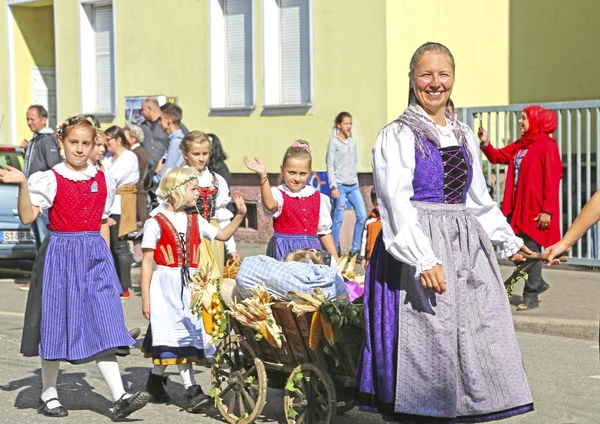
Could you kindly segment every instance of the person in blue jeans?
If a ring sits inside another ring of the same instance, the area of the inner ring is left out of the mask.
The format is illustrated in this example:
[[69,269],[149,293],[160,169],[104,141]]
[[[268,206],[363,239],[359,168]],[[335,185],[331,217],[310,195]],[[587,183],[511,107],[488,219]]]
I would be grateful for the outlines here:
[[356,220],[349,257],[359,254],[362,230],[366,219],[366,211],[362,195],[358,184],[357,167],[357,150],[355,140],[351,137],[352,123],[352,116],[347,112],[341,112],[336,116],[335,121],[336,134],[328,143],[326,159],[328,178],[332,196],[335,206],[333,214],[332,234],[336,245],[336,249],[340,252],[339,236],[344,217],[344,211],[349,203],[354,210],[356,215]]

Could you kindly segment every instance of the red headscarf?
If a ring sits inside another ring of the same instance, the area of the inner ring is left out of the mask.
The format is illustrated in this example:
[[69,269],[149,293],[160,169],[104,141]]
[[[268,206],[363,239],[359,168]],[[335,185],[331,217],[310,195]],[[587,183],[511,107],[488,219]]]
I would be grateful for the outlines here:
[[547,139],[548,135],[544,131],[544,116],[547,110],[540,106],[536,105],[532,106],[528,106],[523,110],[526,115],[529,123],[529,128],[521,137],[517,142],[521,144],[520,148],[527,148],[530,144],[543,139]]
[[549,135],[553,133],[556,129],[557,125],[557,117],[556,113],[550,110],[543,110],[541,117],[541,122],[540,127],[543,132]]

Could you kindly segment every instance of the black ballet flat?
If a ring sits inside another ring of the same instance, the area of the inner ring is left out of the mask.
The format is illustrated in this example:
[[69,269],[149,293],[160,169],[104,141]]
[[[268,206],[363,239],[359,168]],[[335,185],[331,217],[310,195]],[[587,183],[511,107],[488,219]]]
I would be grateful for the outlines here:
[[68,411],[61,405],[57,407],[49,409],[48,404],[49,402],[56,401],[61,402],[56,398],[51,398],[50,400],[44,401],[40,399],[40,404],[37,409],[37,411],[45,416],[50,417],[56,417],[56,418],[68,416]]

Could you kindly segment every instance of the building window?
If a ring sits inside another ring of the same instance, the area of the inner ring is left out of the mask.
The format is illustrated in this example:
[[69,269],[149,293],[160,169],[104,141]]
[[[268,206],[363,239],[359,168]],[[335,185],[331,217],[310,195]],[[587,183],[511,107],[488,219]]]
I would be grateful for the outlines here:
[[102,1],[90,1],[81,4],[80,23],[81,97],[82,113],[91,113],[101,116],[112,116],[116,115],[115,104],[116,92],[115,77],[115,61],[114,42],[113,9],[112,2]]
[[311,0],[264,0],[263,38],[264,48],[264,84],[265,106],[310,106],[312,102],[312,58],[311,25]]
[[210,109],[239,108],[252,109],[254,104],[253,55],[253,0],[210,0],[209,6],[210,30]]
[[256,203],[246,203],[247,211],[243,222],[241,226],[243,228],[249,229],[258,230],[258,211]]

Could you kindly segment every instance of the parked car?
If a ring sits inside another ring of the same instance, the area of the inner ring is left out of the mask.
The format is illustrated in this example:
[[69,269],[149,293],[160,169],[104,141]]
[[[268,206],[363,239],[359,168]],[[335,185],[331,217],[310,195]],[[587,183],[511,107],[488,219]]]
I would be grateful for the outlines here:
[[[18,216],[17,201],[18,185],[0,183],[0,267],[30,267],[36,255],[35,244],[35,239],[29,225],[22,224]],[[23,170],[23,156],[19,148],[15,146],[0,144],[0,168],[8,165]]]

